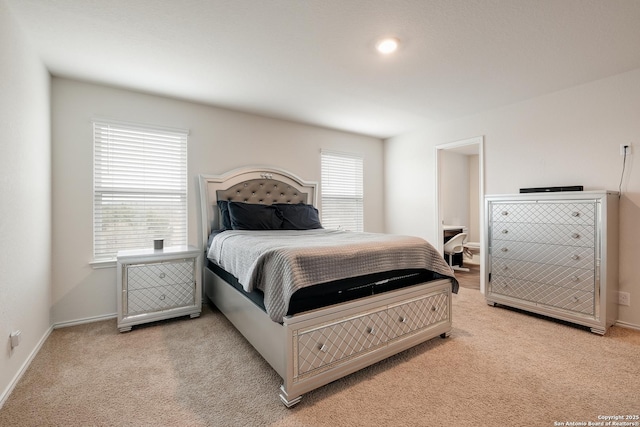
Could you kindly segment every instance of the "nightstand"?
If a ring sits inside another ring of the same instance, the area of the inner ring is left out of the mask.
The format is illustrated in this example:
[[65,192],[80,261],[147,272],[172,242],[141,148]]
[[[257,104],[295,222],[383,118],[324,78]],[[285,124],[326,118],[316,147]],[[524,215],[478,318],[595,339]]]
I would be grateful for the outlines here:
[[117,303],[118,313],[117,326],[121,332],[130,331],[132,326],[139,324],[188,315],[192,318],[200,316],[201,310],[201,285],[200,281],[201,259],[201,250],[192,246],[180,246],[161,249],[146,249],[119,251],[117,255]]

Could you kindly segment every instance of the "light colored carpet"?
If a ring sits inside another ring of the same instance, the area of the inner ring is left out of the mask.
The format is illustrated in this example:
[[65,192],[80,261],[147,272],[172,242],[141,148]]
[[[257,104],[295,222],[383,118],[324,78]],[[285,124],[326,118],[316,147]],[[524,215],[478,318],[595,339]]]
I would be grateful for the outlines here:
[[114,320],[54,330],[0,412],[0,426],[500,426],[553,426],[555,422],[597,422],[599,416],[640,413],[640,332],[614,326],[604,338],[575,327],[502,308],[488,307],[478,291],[462,288],[454,298],[454,330],[448,339],[435,339],[305,395],[299,406],[286,410],[277,397],[280,378],[217,311],[206,311],[200,319],[179,319],[136,328],[130,333],[118,334]]

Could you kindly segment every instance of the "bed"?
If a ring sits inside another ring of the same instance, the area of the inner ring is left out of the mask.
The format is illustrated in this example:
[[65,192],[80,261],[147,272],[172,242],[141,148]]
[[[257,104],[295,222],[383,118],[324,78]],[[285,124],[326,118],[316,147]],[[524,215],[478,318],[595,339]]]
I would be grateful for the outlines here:
[[224,314],[283,379],[279,392],[280,399],[289,408],[302,400],[303,394],[437,336],[447,338],[451,329],[451,295],[459,288],[453,272],[441,256],[430,244],[420,238],[323,229],[316,208],[318,186],[284,170],[270,167],[248,167],[231,171],[222,175],[201,175],[199,180],[201,198],[202,238],[207,247],[202,279],[204,296]]

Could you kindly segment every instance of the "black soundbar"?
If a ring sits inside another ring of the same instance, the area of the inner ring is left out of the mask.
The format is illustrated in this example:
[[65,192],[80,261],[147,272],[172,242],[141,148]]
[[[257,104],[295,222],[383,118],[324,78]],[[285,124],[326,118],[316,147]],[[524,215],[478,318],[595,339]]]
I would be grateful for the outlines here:
[[585,187],[581,186],[558,186],[554,187],[547,187],[525,188],[520,188],[520,193],[528,193],[549,192],[556,192],[579,191],[583,191]]

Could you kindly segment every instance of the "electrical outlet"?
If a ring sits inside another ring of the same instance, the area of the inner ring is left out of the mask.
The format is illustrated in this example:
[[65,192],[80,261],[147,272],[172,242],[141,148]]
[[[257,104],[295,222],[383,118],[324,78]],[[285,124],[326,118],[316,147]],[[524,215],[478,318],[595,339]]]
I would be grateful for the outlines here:
[[631,153],[631,145],[630,143],[628,144],[620,144],[620,155],[623,156],[626,154],[626,155],[630,155]]
[[630,306],[630,293],[626,292],[618,292],[618,303],[619,305]]
[[16,330],[12,332],[11,331],[10,338],[11,348],[13,349],[19,345],[21,340],[21,332],[20,330]]

